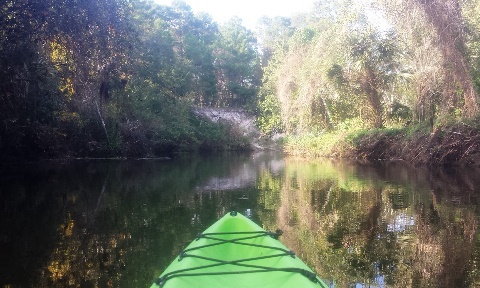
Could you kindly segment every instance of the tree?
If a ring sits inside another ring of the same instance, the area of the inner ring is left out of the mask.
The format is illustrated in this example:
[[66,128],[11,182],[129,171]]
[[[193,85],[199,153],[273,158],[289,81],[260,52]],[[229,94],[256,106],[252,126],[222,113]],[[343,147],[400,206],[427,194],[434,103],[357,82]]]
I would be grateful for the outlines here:
[[[55,108],[47,105],[50,114],[58,117],[49,123],[50,127],[61,124],[62,119],[72,119],[72,112],[80,112],[96,116],[100,125],[92,125],[104,129],[103,139],[108,139],[102,108],[102,103],[110,97],[111,81],[119,78],[128,60],[128,32],[126,3],[120,0],[84,1],[65,0],[61,1],[6,1],[1,4],[2,38],[2,57],[15,57],[13,62],[2,67],[13,72],[6,83],[20,79],[29,82],[27,91],[34,94],[35,103],[56,103]],[[64,131],[57,133],[47,133],[45,129],[38,129],[39,123],[28,123],[17,130],[20,135],[25,135],[26,128],[36,132],[29,133],[28,147],[39,145],[40,139],[53,142],[59,135],[72,136]],[[18,70],[23,75],[15,74],[16,60],[29,70],[29,76],[38,75],[31,79],[25,78],[27,74]],[[4,115],[11,115],[20,111],[21,103],[10,106],[11,112]],[[5,97],[20,97],[22,91],[6,92],[2,95],[13,94]],[[32,109],[24,114],[26,119],[32,119]],[[25,54],[15,54],[18,49],[24,50]],[[39,135],[41,131],[51,136]],[[97,139],[96,131],[90,131]],[[42,145],[50,148],[56,145],[49,145]],[[31,89],[34,85],[40,89]],[[61,130],[67,127],[57,127]],[[36,107],[33,111],[39,111]]]
[[259,46],[261,50],[262,66],[268,65],[268,61],[272,58],[274,53],[279,53],[279,51],[287,51],[289,38],[293,35],[295,29],[292,25],[290,18],[276,16],[278,17],[270,18],[264,15],[259,21],[258,27],[259,33],[258,31],[257,37],[259,42]]
[[131,48],[132,36],[129,19],[130,15],[127,9],[127,4],[121,0],[91,0],[79,2],[74,0],[46,1],[48,5],[41,11],[45,16],[43,26],[42,40],[46,45],[46,51],[50,56],[65,87],[64,91],[68,93],[68,104],[87,118],[90,124],[85,127],[85,133],[91,135],[94,141],[106,142],[109,147],[112,143],[109,134],[115,134],[115,125],[109,119],[108,103],[117,101],[112,92],[115,86],[126,80]]
[[217,102],[217,106],[250,107],[254,105],[260,79],[260,73],[259,60],[256,50],[256,40],[252,32],[246,28],[241,23],[241,19],[234,17],[228,22],[220,27],[220,36],[216,45],[217,49],[214,52],[215,57],[214,64],[216,69],[217,85],[217,90],[219,94],[219,98]]
[[214,45],[219,33],[217,25],[208,14],[200,14],[193,22],[190,29],[185,38],[185,47],[186,57],[190,62],[190,71],[192,74],[192,91],[195,95],[194,99],[197,105],[203,105],[212,106],[217,96],[215,72],[213,53],[214,53]]
[[385,8],[386,13],[401,39],[402,48],[408,56],[407,61],[411,68],[411,81],[413,89],[411,93],[412,103],[417,119],[421,121],[429,119],[433,123],[433,118],[439,115],[462,115],[466,117],[473,117],[477,110],[478,95],[471,73],[476,70],[473,58],[468,59],[468,52],[476,53],[466,48],[472,47],[468,40],[474,35],[475,29],[465,29],[466,18],[462,13],[461,6],[465,15],[471,15],[475,9],[470,6],[471,1],[435,1],[399,0],[379,3]]
[[465,28],[467,32],[465,36],[466,45],[468,54],[468,62],[469,66],[475,87],[477,92],[480,91],[480,24],[480,20],[478,16],[480,13],[480,1],[476,0],[471,0],[467,1],[462,1],[462,15],[465,20],[466,26]]
[[[345,44],[351,19],[355,19],[356,10],[351,9],[349,1],[330,1],[323,6],[318,3],[311,13],[303,15],[291,21],[295,24],[295,30],[284,46],[278,46],[264,70],[263,84],[260,95],[260,122],[268,124],[267,118],[274,120],[275,116],[270,116],[269,107],[279,107],[282,130],[289,134],[312,134],[316,135],[332,129],[347,119],[354,117],[358,110],[354,108],[358,103],[356,97],[348,91],[339,89],[329,76],[330,68],[348,58]],[[275,95],[277,101],[271,101],[271,95]],[[325,10],[325,5],[330,8]]]
[[368,114],[373,127],[378,128],[383,127],[383,118],[384,110],[383,106],[384,98],[388,88],[392,85],[399,70],[398,51],[396,44],[397,38],[394,33],[390,32],[376,31],[368,28],[367,24],[363,24],[349,36],[349,51],[350,61],[347,65],[347,71],[348,85],[351,85],[355,91],[365,97],[366,106],[370,109]]
[[447,113],[458,107],[463,110],[464,117],[474,117],[478,111],[478,94],[475,89],[464,52],[466,47],[465,43],[464,24],[459,1],[458,0],[428,1],[415,1],[423,8],[428,19],[432,24],[439,39],[440,50],[442,53],[444,66],[445,80],[445,87],[443,93],[442,107]]

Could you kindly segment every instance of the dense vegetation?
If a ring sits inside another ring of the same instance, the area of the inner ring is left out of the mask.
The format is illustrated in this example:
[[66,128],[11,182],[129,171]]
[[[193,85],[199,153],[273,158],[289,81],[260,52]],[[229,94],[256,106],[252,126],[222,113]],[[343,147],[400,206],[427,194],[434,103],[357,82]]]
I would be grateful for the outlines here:
[[[375,159],[384,158],[422,159],[416,163],[433,162],[422,156],[440,149],[450,150],[467,143],[461,139],[447,142],[450,146],[441,147],[443,139],[424,137],[437,130],[465,134],[478,134],[478,128],[475,120],[478,112],[478,94],[480,81],[478,20],[480,1],[421,1],[413,0],[383,1],[372,1],[368,4],[363,1],[318,1],[310,12],[292,19],[282,19],[269,27],[274,30],[270,35],[289,35],[286,40],[278,37],[267,43],[270,50],[268,65],[264,71],[263,82],[260,93],[260,124],[265,132],[283,131],[288,135],[287,148],[292,153],[297,152],[318,155],[345,155]],[[432,147],[425,147],[421,158],[419,154],[405,155],[411,150],[392,148],[391,144],[395,144],[408,138],[402,148],[433,143]],[[480,153],[476,144],[459,148],[457,153],[463,155]],[[460,130],[445,128],[463,122]],[[366,135],[365,130],[373,129],[379,133]],[[358,150],[371,150],[366,153]]]
[[162,155],[173,150],[200,147],[206,142],[222,148],[242,148],[245,144],[243,139],[229,137],[228,127],[222,127],[194,117],[190,108],[194,105],[241,107],[253,107],[258,87],[259,69],[253,33],[242,26],[238,18],[219,27],[208,15],[195,15],[184,2],[177,2],[171,7],[157,5],[150,1],[98,0],[79,1],[75,0],[43,0],[9,1],[0,3],[0,97],[0,145],[1,157],[34,159],[40,157],[81,156],[99,157],[112,156],[145,156]]
[[186,2],[178,1],[170,6],[160,6],[149,0],[60,0],[6,0],[0,6],[0,158],[27,158],[74,156],[154,156],[177,150],[210,146],[220,148],[244,148],[246,139],[232,136],[230,129],[199,119],[192,114],[192,106],[243,108],[257,115],[257,124],[266,136],[284,132],[288,150],[324,155],[341,152],[362,143],[363,131],[373,129],[402,138],[414,135],[416,142],[423,135],[452,124],[465,122],[472,130],[460,133],[477,133],[478,93],[480,86],[480,0],[421,1],[417,0],[376,1],[334,0],[317,1],[308,12],[290,17],[261,18],[256,34],[242,25],[241,19],[235,18],[220,26],[207,14],[194,14]]

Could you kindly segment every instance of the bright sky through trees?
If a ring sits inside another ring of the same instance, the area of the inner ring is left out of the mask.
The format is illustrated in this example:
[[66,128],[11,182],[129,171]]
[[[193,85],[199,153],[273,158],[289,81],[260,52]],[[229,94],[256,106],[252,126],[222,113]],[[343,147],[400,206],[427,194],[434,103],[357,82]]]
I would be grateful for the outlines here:
[[[313,6],[314,0],[301,0],[289,1],[267,0],[244,0],[240,1],[222,0],[186,0],[185,2],[191,7],[195,13],[202,12],[206,12],[210,14],[217,23],[224,23],[234,16],[237,16],[243,20],[243,25],[250,29],[255,29],[258,19],[263,16],[267,16],[271,17],[278,16],[291,16],[294,14],[302,12],[308,12]],[[154,0],[158,3],[164,5],[170,5],[173,0]]]

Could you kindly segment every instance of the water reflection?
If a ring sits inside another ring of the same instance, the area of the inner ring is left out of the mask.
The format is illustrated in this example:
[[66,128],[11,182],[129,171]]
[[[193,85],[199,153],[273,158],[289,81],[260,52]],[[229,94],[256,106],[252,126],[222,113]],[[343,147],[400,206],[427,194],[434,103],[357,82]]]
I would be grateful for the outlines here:
[[478,171],[438,170],[417,169],[401,163],[362,164],[342,161],[303,161],[266,153],[256,155],[240,154],[205,156],[180,155],[169,161],[86,161],[40,163],[26,167],[10,167],[1,172],[0,191],[0,287],[149,287],[152,281],[195,235],[230,210],[242,211],[269,230],[281,229],[285,232],[281,240],[335,287],[480,287],[480,238],[478,227],[480,177]]
[[[261,172],[266,171],[277,176],[284,168],[284,162],[281,154],[260,152],[250,155],[242,164],[228,167],[229,169],[224,170],[220,176],[213,176],[209,178],[204,183],[202,182],[196,188],[197,191],[222,191],[242,189],[255,186],[256,183]],[[221,159],[225,159],[223,156]]]
[[[327,161],[309,163],[292,160],[286,162],[286,176],[281,187],[281,201],[276,224],[281,226],[287,231],[286,241],[315,267],[320,274],[332,279],[340,287],[398,287],[474,287],[478,281],[476,244],[478,236],[477,229],[477,211],[478,204],[475,190],[460,192],[467,187],[477,187],[478,177],[467,178],[471,185],[464,185],[461,180],[466,181],[465,173],[459,179],[456,173],[430,172],[394,163],[372,166]],[[452,185],[456,195],[448,188]]]

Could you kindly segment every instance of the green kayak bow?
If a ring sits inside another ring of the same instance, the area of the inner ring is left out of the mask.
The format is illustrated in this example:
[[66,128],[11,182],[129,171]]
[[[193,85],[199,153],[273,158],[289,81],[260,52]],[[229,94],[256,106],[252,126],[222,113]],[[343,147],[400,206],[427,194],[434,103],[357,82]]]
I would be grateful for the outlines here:
[[199,288],[252,287],[273,288],[300,287],[304,288],[315,287],[326,288],[328,287],[314,272],[279,241],[280,231],[274,232],[267,232],[248,218],[236,212],[230,212],[203,232],[191,243],[180,254],[166,269],[150,288]]

